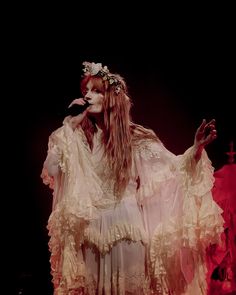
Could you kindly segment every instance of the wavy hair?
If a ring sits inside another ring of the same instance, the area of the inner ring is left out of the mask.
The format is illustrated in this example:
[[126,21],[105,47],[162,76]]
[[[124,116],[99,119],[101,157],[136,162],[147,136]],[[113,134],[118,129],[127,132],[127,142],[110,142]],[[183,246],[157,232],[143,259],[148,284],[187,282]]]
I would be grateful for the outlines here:
[[[104,120],[104,125],[105,127],[102,140],[103,140],[105,150],[105,154],[108,160],[109,165],[114,174],[115,182],[115,193],[120,199],[130,179],[131,173],[133,146],[134,142],[145,139],[149,139],[157,141],[158,139],[154,132],[152,130],[144,128],[143,126],[133,123],[131,119],[130,111],[132,104],[130,97],[128,95],[127,86],[123,78],[119,74],[114,74],[114,77],[119,80],[121,88],[119,92],[117,93],[114,85],[110,85],[108,81],[104,81],[101,77],[95,76],[87,76],[82,79],[81,84],[81,90],[83,94],[86,86],[86,85],[91,78],[95,87],[104,94],[103,106]],[[86,116],[81,125],[84,131],[91,149],[92,145],[93,136],[96,131],[96,127],[92,117]]]

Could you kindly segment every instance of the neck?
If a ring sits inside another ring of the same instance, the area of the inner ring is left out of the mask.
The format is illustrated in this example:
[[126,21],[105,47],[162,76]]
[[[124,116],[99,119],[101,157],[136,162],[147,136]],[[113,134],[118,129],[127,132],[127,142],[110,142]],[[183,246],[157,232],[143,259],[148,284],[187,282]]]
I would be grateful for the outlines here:
[[99,129],[104,130],[105,128],[104,122],[104,118],[103,113],[99,113],[97,114],[93,114],[89,116],[93,119],[92,120],[96,125]]

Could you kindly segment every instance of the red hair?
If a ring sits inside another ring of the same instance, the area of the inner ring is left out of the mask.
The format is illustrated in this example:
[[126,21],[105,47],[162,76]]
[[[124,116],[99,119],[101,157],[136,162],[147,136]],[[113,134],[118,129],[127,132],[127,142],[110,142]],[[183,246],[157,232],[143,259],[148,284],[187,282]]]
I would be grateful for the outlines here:
[[[115,85],[111,85],[105,80],[98,76],[86,76],[81,82],[81,90],[84,94],[88,82],[91,78],[95,87],[104,94],[103,106],[105,130],[103,136],[103,141],[107,158],[115,177],[115,192],[118,197],[121,197],[122,192],[124,191],[129,181],[131,175],[132,157],[132,145],[134,141],[142,139],[149,139],[158,140],[154,132],[139,125],[132,123],[130,114],[131,104],[131,100],[127,93],[127,87],[123,78],[118,75],[113,75],[119,80],[121,87],[119,93],[116,92]],[[86,117],[81,124],[91,148],[92,148],[92,141],[94,133],[96,129],[95,125],[91,118]]]

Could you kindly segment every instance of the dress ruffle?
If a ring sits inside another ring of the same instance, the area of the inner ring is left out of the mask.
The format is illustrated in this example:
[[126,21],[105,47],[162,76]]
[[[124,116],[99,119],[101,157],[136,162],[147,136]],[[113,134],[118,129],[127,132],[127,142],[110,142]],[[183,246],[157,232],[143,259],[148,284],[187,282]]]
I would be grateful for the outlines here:
[[[60,128],[50,136],[49,145],[49,153],[52,159],[55,159],[54,154],[55,145],[58,152],[56,160],[61,169],[59,174],[55,176],[54,181],[56,185],[54,192],[54,196],[53,209],[48,222],[48,227],[50,237],[49,246],[51,253],[51,271],[55,288],[59,290],[74,288],[75,284],[86,276],[82,266],[84,262],[80,254],[80,246],[83,241],[83,235],[86,225],[92,220],[98,218],[99,212],[94,203],[98,202],[102,197],[102,192],[99,180],[93,171],[87,150],[84,145],[83,136],[75,136],[76,132],[80,134],[81,130],[76,130],[75,134],[65,120],[64,126]],[[43,169],[47,170],[47,166]]]
[[[211,244],[220,243],[220,235],[223,231],[223,218],[221,217],[222,209],[213,201],[211,191],[213,184],[212,169],[211,164],[204,152],[200,161],[196,164],[192,162],[192,149],[189,149],[179,160],[179,165],[184,185],[184,194],[182,214],[177,215],[170,218],[163,223],[159,223],[154,232],[150,246],[150,259],[156,287],[160,289],[161,294],[169,294],[167,290],[172,290],[174,294],[206,294],[206,282],[205,251],[206,247]],[[195,287],[191,290],[191,284]]]
[[134,242],[138,241],[142,241],[143,243],[147,243],[147,237],[146,233],[139,228],[131,224],[123,223],[119,223],[121,224],[116,224],[113,226],[107,231],[106,235],[101,235],[101,233],[95,229],[90,228],[85,230],[84,237],[87,241],[95,245],[101,254],[105,255],[104,254],[109,252],[115,243],[116,243],[122,240],[132,241]]

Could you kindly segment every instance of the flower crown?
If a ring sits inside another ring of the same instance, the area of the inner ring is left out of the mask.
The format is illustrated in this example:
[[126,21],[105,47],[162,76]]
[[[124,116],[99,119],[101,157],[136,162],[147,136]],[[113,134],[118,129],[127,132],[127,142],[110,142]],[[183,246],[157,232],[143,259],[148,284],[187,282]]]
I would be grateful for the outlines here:
[[103,67],[101,63],[97,63],[91,62],[93,63],[88,62],[84,62],[81,64],[85,67],[83,68],[84,76],[92,75],[90,76],[100,76],[105,81],[107,80],[109,83],[109,85],[115,85],[115,93],[117,94],[120,92],[122,85],[120,80],[113,74],[111,74],[106,66]]

